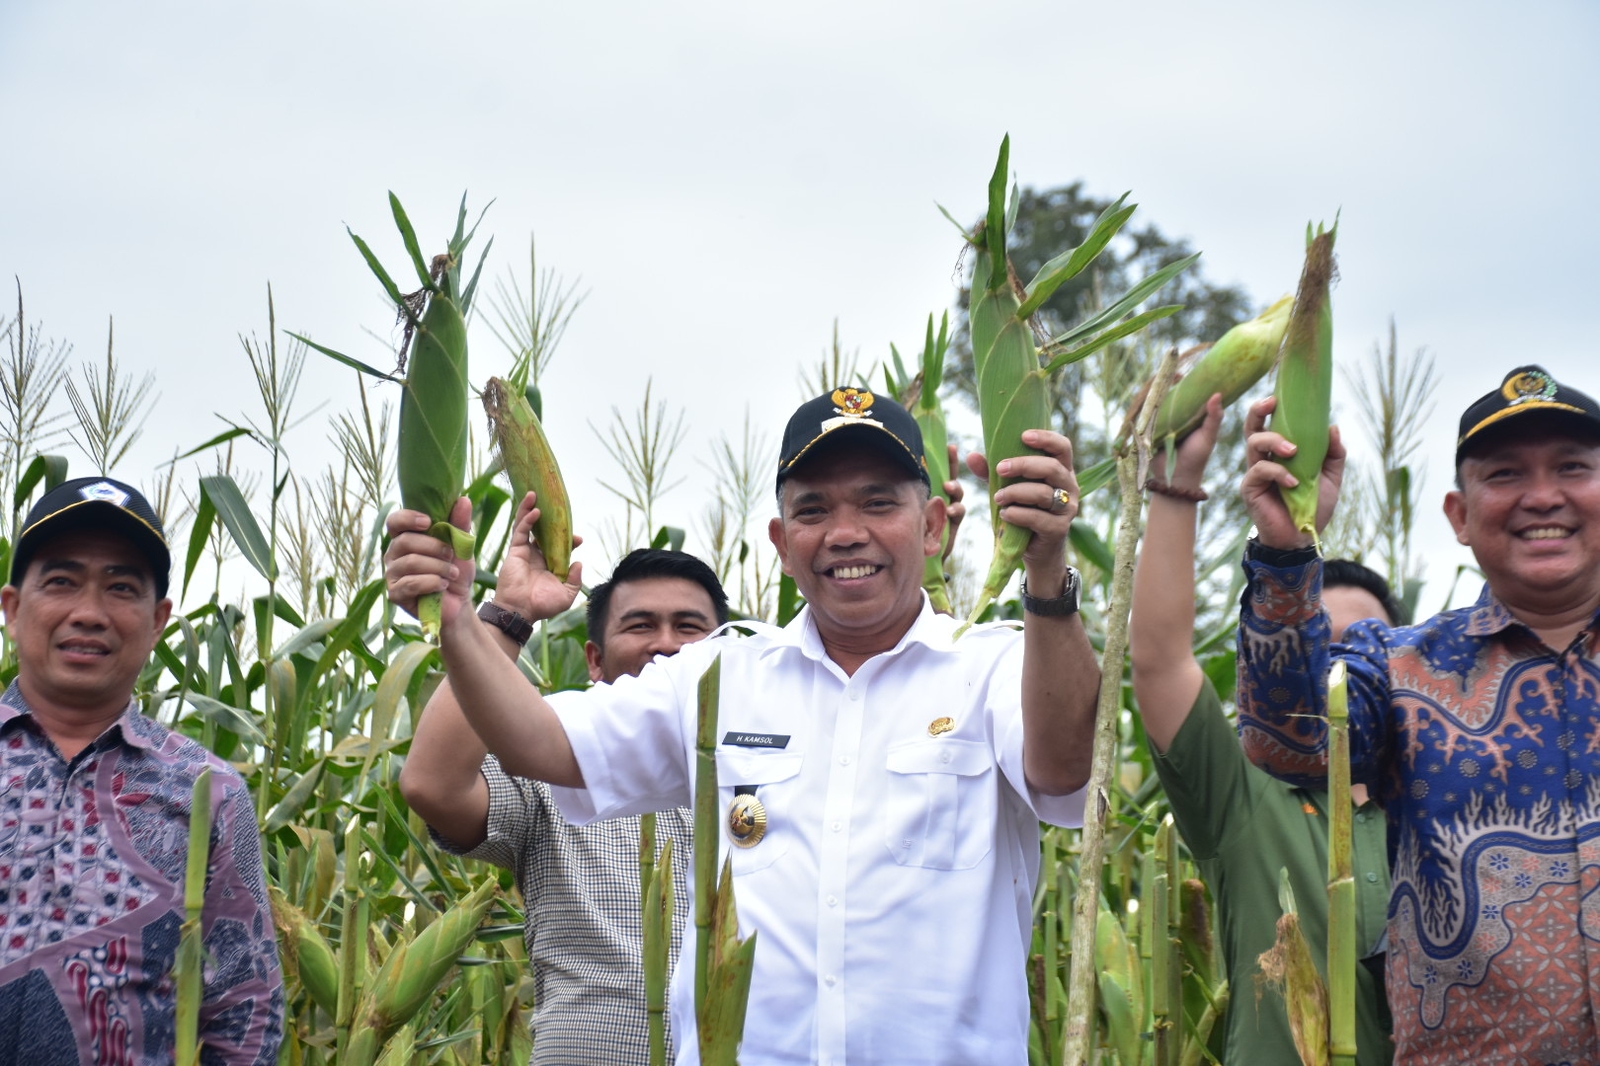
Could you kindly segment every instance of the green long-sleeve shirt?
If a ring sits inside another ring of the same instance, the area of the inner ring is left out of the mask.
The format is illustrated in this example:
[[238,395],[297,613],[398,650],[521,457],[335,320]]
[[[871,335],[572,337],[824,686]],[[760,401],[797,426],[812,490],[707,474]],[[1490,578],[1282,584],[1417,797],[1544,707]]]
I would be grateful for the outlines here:
[[[1327,882],[1329,827],[1326,792],[1288,786],[1254,767],[1244,755],[1213,687],[1207,680],[1168,751],[1155,757],[1156,768],[1171,802],[1176,825],[1198,863],[1216,901],[1222,950],[1231,986],[1225,1064],[1298,1064],[1282,999],[1275,990],[1257,992],[1258,956],[1272,947],[1280,911],[1278,892],[1281,869],[1288,872],[1303,930],[1318,965],[1325,975],[1328,915]],[[1357,951],[1364,956],[1375,948],[1385,927],[1390,888],[1384,813],[1370,801],[1355,812],[1352,855],[1357,891]],[[1357,1041],[1359,1066],[1383,1066],[1393,1059],[1382,986],[1365,965],[1357,965]]]

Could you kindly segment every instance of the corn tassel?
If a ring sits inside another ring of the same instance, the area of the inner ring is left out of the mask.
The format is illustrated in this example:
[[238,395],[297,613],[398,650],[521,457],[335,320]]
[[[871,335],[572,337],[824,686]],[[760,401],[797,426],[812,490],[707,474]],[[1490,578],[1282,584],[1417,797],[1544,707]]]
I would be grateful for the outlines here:
[[358,1021],[351,1036],[346,1056],[339,1061],[346,1066],[370,1066],[392,1036],[416,1015],[474,936],[494,898],[498,885],[497,878],[490,877],[410,940],[397,942],[372,980],[357,1010]]
[[331,1017],[336,1014],[339,978],[338,964],[330,947],[312,920],[275,885],[269,885],[268,891],[274,922],[279,936],[281,953],[285,962],[291,965],[312,1001]]
[[528,399],[526,387],[518,388],[514,374],[511,380],[491,377],[482,392],[482,402],[488,415],[493,443],[511,484],[513,505],[520,505],[529,489],[536,493],[540,517],[532,531],[550,572],[564,582],[569,575],[573,545],[573,530],[570,499],[552,448]]
[[695,809],[695,923],[696,927],[695,1012],[702,1066],[736,1066],[738,1050],[742,1041],[757,936],[754,932],[742,942],[738,936],[738,924],[730,857],[722,866],[720,884],[716,878],[721,823],[715,751],[720,694],[720,656],[712,661],[699,683]]
[[206,877],[209,865],[211,828],[213,824],[212,789],[212,769],[208,766],[197,776],[192,789],[184,900],[186,917],[181,927],[180,940],[174,971],[177,988],[175,1047],[176,1066],[197,1066],[200,1057],[199,1014],[204,992],[203,975],[205,952],[203,941],[203,915]]
[[[433,523],[428,533],[450,545],[458,558],[473,558],[474,537],[450,525],[449,516],[464,486],[468,447],[468,364],[465,321],[482,267],[482,260],[465,288],[461,286],[460,259],[476,230],[466,231],[466,203],[463,195],[455,231],[444,253],[425,263],[413,227],[396,195],[389,193],[391,211],[423,288],[404,295],[363,239],[351,232],[351,237],[406,325],[398,366],[403,373],[397,469],[403,507],[427,514]],[[436,641],[441,621],[442,593],[423,595],[416,608],[425,634]],[[341,353],[297,336],[311,347],[354,368],[390,380],[400,380]]]
[[[925,460],[930,479],[932,494],[949,503],[949,496],[943,485],[953,477],[949,465],[946,419],[938,396],[949,341],[947,312],[936,337],[933,326],[933,315],[929,315],[920,372],[915,377],[907,374],[899,352],[890,345],[896,374],[890,375],[886,367],[891,391],[917,422],[923,438]],[[923,586],[935,611],[946,614],[954,614],[945,577],[945,550],[950,542],[948,525],[941,537],[941,553],[926,559]]]
[[1276,363],[1288,325],[1293,299],[1286,295],[1257,317],[1233,327],[1211,346],[1171,389],[1157,417],[1151,438],[1159,445],[1170,437],[1176,444],[1204,421],[1206,402],[1212,394],[1222,393],[1224,407],[1233,404],[1268,373]]
[[1357,1052],[1356,1006],[1356,900],[1352,858],[1352,812],[1348,724],[1348,690],[1345,664],[1339,660],[1330,671],[1328,703],[1329,725],[1329,800],[1330,808],[1328,961],[1330,1053],[1333,1066],[1354,1066]]
[[1049,376],[1059,369],[1182,308],[1176,305],[1153,309],[1119,322],[1126,313],[1199,257],[1190,256],[1153,273],[1102,312],[1051,341],[1046,353],[1051,361],[1043,366],[1033,340],[1031,318],[1059,287],[1088,266],[1136,209],[1121,198],[1097,219],[1083,245],[1050,259],[1025,288],[1013,272],[1005,249],[1011,214],[1007,209],[1006,188],[1009,165],[1009,135],[1004,140],[989,184],[987,217],[967,239],[976,250],[969,313],[969,322],[985,448],[990,471],[991,516],[995,530],[995,554],[968,626],[996,600],[1020,565],[1032,532],[1003,521],[992,502],[995,491],[1019,479],[1001,477],[997,470],[1003,460],[1036,453],[1021,442],[1024,430],[1049,428],[1052,421]]
[[1307,254],[1279,363],[1275,391],[1277,401],[1270,427],[1297,446],[1297,452],[1282,462],[1298,482],[1294,487],[1280,489],[1295,528],[1318,541],[1316,518],[1322,466],[1327,453],[1331,413],[1332,359],[1332,315],[1329,291],[1334,269],[1333,251],[1338,222],[1328,230],[1307,228]]

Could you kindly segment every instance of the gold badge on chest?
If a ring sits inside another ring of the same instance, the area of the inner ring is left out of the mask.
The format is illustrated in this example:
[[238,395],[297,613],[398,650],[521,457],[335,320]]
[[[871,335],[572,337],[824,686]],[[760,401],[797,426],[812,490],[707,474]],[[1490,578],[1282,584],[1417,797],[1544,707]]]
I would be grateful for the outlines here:
[[929,725],[927,731],[929,736],[938,736],[951,731],[956,727],[953,718],[946,716],[942,716],[932,721]]
[[754,847],[764,838],[768,823],[767,812],[763,803],[752,794],[735,795],[729,809],[727,823],[730,838],[735,846],[743,848]]

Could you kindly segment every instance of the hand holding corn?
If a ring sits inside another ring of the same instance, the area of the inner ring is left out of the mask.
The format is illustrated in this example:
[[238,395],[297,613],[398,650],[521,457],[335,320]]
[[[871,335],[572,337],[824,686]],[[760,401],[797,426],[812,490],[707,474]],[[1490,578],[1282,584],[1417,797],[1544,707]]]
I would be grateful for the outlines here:
[[[1214,450],[1220,430],[1225,399],[1220,391],[1205,400],[1200,412],[1198,425],[1176,446],[1172,474],[1168,479],[1166,472],[1167,453],[1165,448],[1153,449],[1150,466],[1151,477],[1165,481],[1173,488],[1182,491],[1202,490],[1205,469]],[[1168,500],[1174,503],[1187,503],[1172,497],[1151,493],[1151,503],[1153,507],[1156,500]]]
[[[571,562],[564,580],[549,570],[546,558],[532,533],[543,515],[537,504],[537,492],[530,491],[525,494],[516,514],[509,547],[497,577],[494,601],[535,621],[552,618],[571,607],[581,589],[581,563]],[[570,540],[573,546],[583,543],[581,536],[571,536]]]
[[[1066,568],[1065,547],[1072,521],[1078,512],[1079,490],[1073,467],[1073,447],[1068,437],[1045,429],[1028,429],[1021,434],[1022,443],[1037,453],[1014,456],[999,462],[998,477],[1013,480],[994,491],[991,504],[1005,522],[1030,531],[1032,535],[1022,555],[1031,593],[1044,597],[1057,596],[1064,587]],[[980,479],[989,477],[988,462],[983,454],[975,452],[968,455],[968,466]],[[1062,503],[1057,493],[1066,493],[1066,503]]]
[[[1277,404],[1277,397],[1268,397],[1251,406],[1246,421],[1248,467],[1241,486],[1241,494],[1262,545],[1282,550],[1310,547],[1314,544],[1313,536],[1297,527],[1280,490],[1294,487],[1299,481],[1283,463],[1298,450],[1283,435],[1265,428],[1267,419]],[[1328,449],[1320,472],[1315,523],[1319,532],[1328,524],[1337,501],[1343,476],[1346,455],[1337,426],[1329,428]]]
[[[430,535],[433,520],[424,512],[402,508],[389,513],[385,527],[392,541],[384,556],[386,584],[389,601],[416,617],[419,599],[430,594],[444,593],[441,609],[441,623],[448,627],[464,605],[470,612],[473,580],[477,572],[473,558],[458,558],[450,545]],[[463,497],[457,500],[450,512],[449,521],[458,529],[471,530],[471,501]]]

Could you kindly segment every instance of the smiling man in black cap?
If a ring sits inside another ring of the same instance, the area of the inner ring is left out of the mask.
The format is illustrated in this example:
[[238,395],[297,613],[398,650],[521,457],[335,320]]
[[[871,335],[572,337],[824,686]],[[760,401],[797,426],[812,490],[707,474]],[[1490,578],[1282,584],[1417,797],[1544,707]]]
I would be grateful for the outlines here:
[[201,770],[211,767],[214,816],[203,921],[208,959],[199,1033],[209,1061],[238,1065],[276,1062],[285,1006],[252,802],[237,771],[202,747],[143,716],[133,698],[135,684],[169,618],[170,554],[159,518],[137,489],[105,477],[67,482],[46,494],[29,514],[14,550],[9,582],[0,593],[18,665],[16,680],[0,699],[0,1066],[111,1063],[139,1066],[173,1061],[176,999],[171,973],[182,921],[192,787]]
[[[1037,452],[1002,463],[1001,475],[1023,479],[995,493],[1004,518],[1035,533],[1025,555],[1025,625],[980,626],[955,641],[956,620],[933,612],[920,586],[926,558],[939,552],[946,505],[931,494],[919,430],[905,410],[862,389],[842,388],[800,406],[787,425],[777,477],[779,511],[768,534],[808,604],[785,629],[750,623],[751,638],[708,638],[611,685],[540,698],[502,653],[469,607],[473,566],[452,561],[417,521],[393,541],[388,568],[392,599],[410,608],[422,592],[445,591],[441,647],[455,694],[476,731],[509,771],[547,781],[568,819],[586,821],[686,804],[692,792],[697,681],[715,656],[721,656],[721,712],[716,753],[723,819],[718,849],[731,860],[743,932],[759,931],[741,1061],[745,1066],[796,1063],[891,1065],[1027,1063],[1028,1008],[1025,968],[1040,853],[1040,820],[1077,825],[1082,814],[1100,672],[1077,610],[1077,578],[1064,559],[1077,494],[1070,441],[1055,433],[1031,429],[1023,441]],[[685,952],[672,983],[679,1066],[696,1063],[692,953]]]
[[[1477,603],[1404,628],[1359,621],[1331,648],[1326,613],[1320,609],[1321,559],[1289,519],[1274,486],[1287,483],[1279,461],[1293,446],[1262,428],[1269,400],[1252,410],[1244,495],[1259,534],[1245,561],[1250,581],[1240,625],[1240,732],[1247,751],[1259,766],[1293,783],[1320,784],[1326,774],[1325,678],[1335,658],[1348,668],[1353,779],[1368,784],[1385,809],[1396,854],[1388,926],[1387,983],[1399,1064],[1600,1062],[1600,879],[1600,624],[1600,409],[1592,398],[1533,365],[1517,368],[1463,413],[1456,446],[1457,487],[1446,495],[1445,510],[1460,543],[1470,547],[1487,581]],[[1323,471],[1320,523],[1330,515],[1342,474],[1343,452],[1335,447]]]

